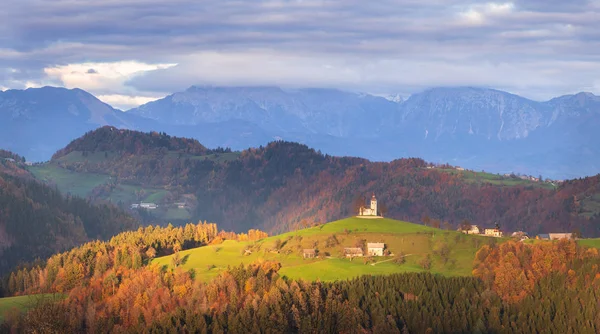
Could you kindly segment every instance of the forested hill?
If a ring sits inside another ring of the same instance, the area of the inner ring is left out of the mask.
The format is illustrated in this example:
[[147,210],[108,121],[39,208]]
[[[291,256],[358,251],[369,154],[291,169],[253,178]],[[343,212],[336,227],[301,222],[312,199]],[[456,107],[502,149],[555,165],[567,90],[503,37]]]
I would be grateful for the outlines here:
[[198,155],[206,154],[210,152],[207,148],[200,144],[197,140],[170,136],[164,133],[153,132],[146,134],[139,132],[130,130],[120,129],[110,126],[105,126],[96,130],[88,132],[83,136],[73,141],[64,148],[53,155],[53,159],[57,159],[74,151],[88,152],[109,151],[132,154],[146,154],[161,150],[172,151],[178,151]]
[[112,205],[94,205],[85,199],[69,196],[64,196],[58,191],[33,179],[29,173],[12,162],[0,161],[0,274],[22,262],[28,262],[38,258],[44,259],[57,252],[65,250],[90,240],[108,238],[122,231],[136,228],[139,224],[134,218]]
[[[289,142],[273,142],[264,147],[237,152],[222,150],[187,150],[183,144],[164,144],[170,141],[186,143],[185,139],[171,138],[164,134],[123,131],[112,128],[101,128],[75,141],[57,154],[50,163],[34,168],[35,175],[43,177],[65,191],[77,191],[96,200],[111,200],[126,206],[144,199],[157,202],[160,208],[152,213],[164,218],[165,223],[185,212],[187,221],[207,220],[216,222],[225,229],[239,231],[258,228],[271,232],[279,232],[354,215],[357,201],[374,192],[387,216],[414,222],[424,222],[437,226],[455,228],[464,220],[485,227],[499,223],[505,231],[523,230],[532,233],[580,230],[586,236],[600,236],[600,176],[568,181],[560,185],[522,180],[517,178],[459,170],[448,166],[433,166],[418,158],[396,160],[389,163],[371,162],[365,159],[324,155],[303,145]],[[61,181],[62,175],[72,179],[98,180],[87,188],[71,186]],[[186,209],[173,208],[174,202],[185,202]],[[136,150],[117,150],[124,143]]]

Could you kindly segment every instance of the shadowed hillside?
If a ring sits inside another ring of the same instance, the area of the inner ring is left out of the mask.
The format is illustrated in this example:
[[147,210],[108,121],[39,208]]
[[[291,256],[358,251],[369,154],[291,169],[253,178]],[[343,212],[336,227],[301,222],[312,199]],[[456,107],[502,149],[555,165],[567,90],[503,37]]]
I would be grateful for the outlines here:
[[[301,144],[279,141],[263,147],[236,152],[223,149],[208,150],[195,141],[169,136],[165,134],[118,130],[107,126],[89,133],[58,152],[50,163],[31,167],[32,172],[41,179],[57,185],[59,189],[101,201],[109,200],[126,208],[141,201],[157,202],[159,209],[140,213],[162,222],[208,220],[217,222],[226,229],[241,231],[250,228],[260,228],[272,232],[281,232],[353,215],[357,201],[374,192],[383,205],[384,214],[390,217],[455,229],[464,220],[476,225],[491,226],[497,222],[507,231],[524,230],[531,233],[580,230],[587,237],[599,235],[600,203],[600,176],[564,182],[560,185],[523,180],[491,174],[457,170],[448,166],[434,167],[420,159],[400,159],[388,163],[372,162],[357,158],[324,155]],[[183,203],[178,209],[174,203]]]
[[94,239],[105,239],[124,230],[136,228],[139,224],[136,220],[121,210],[111,205],[93,205],[88,200],[78,197],[64,196],[57,190],[37,181],[26,171],[11,161],[0,161],[0,273],[20,263],[30,261],[39,258],[45,258],[57,252],[68,249]]

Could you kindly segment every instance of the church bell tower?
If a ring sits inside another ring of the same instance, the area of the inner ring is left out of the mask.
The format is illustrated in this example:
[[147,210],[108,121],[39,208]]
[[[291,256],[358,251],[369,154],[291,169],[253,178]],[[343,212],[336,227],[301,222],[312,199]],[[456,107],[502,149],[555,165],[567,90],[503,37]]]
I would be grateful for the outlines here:
[[377,215],[377,200],[374,194],[375,193],[373,193],[370,204],[370,208],[372,213],[372,215]]

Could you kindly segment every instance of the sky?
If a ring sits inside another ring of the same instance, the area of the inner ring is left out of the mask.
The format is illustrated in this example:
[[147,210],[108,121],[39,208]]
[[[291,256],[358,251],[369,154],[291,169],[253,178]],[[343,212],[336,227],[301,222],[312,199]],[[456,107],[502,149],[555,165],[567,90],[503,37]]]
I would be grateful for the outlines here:
[[447,0],[366,1],[362,0],[290,0],[286,1],[232,0],[4,0],[0,14],[0,90],[19,89],[49,85],[84,89],[117,108],[128,109],[194,85],[241,86],[324,87],[383,95],[401,95],[405,97],[431,87],[448,86],[475,86],[496,88],[537,100],[583,91],[600,94],[600,0],[517,0],[510,2]]

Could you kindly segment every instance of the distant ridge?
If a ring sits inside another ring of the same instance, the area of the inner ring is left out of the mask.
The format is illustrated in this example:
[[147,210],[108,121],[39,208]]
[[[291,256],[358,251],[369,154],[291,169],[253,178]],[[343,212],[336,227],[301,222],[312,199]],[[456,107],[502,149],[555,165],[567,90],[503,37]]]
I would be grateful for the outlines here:
[[379,161],[389,161],[403,157],[421,157],[429,161],[459,165],[472,169],[504,173],[513,172],[562,179],[594,175],[600,170],[600,134],[596,129],[600,126],[600,98],[588,92],[558,97],[545,102],[539,102],[498,90],[472,87],[434,88],[412,95],[407,100],[320,88],[286,90],[276,87],[225,87],[193,86],[188,89],[124,112],[114,109],[82,90],[47,87],[22,91],[12,90],[0,93],[0,147],[14,151],[33,161],[47,160],[57,150],[72,140],[99,126],[107,125],[135,130],[165,132],[175,136],[195,138],[208,147],[227,147],[238,150],[259,146],[278,139],[303,143],[329,154],[356,156]]

